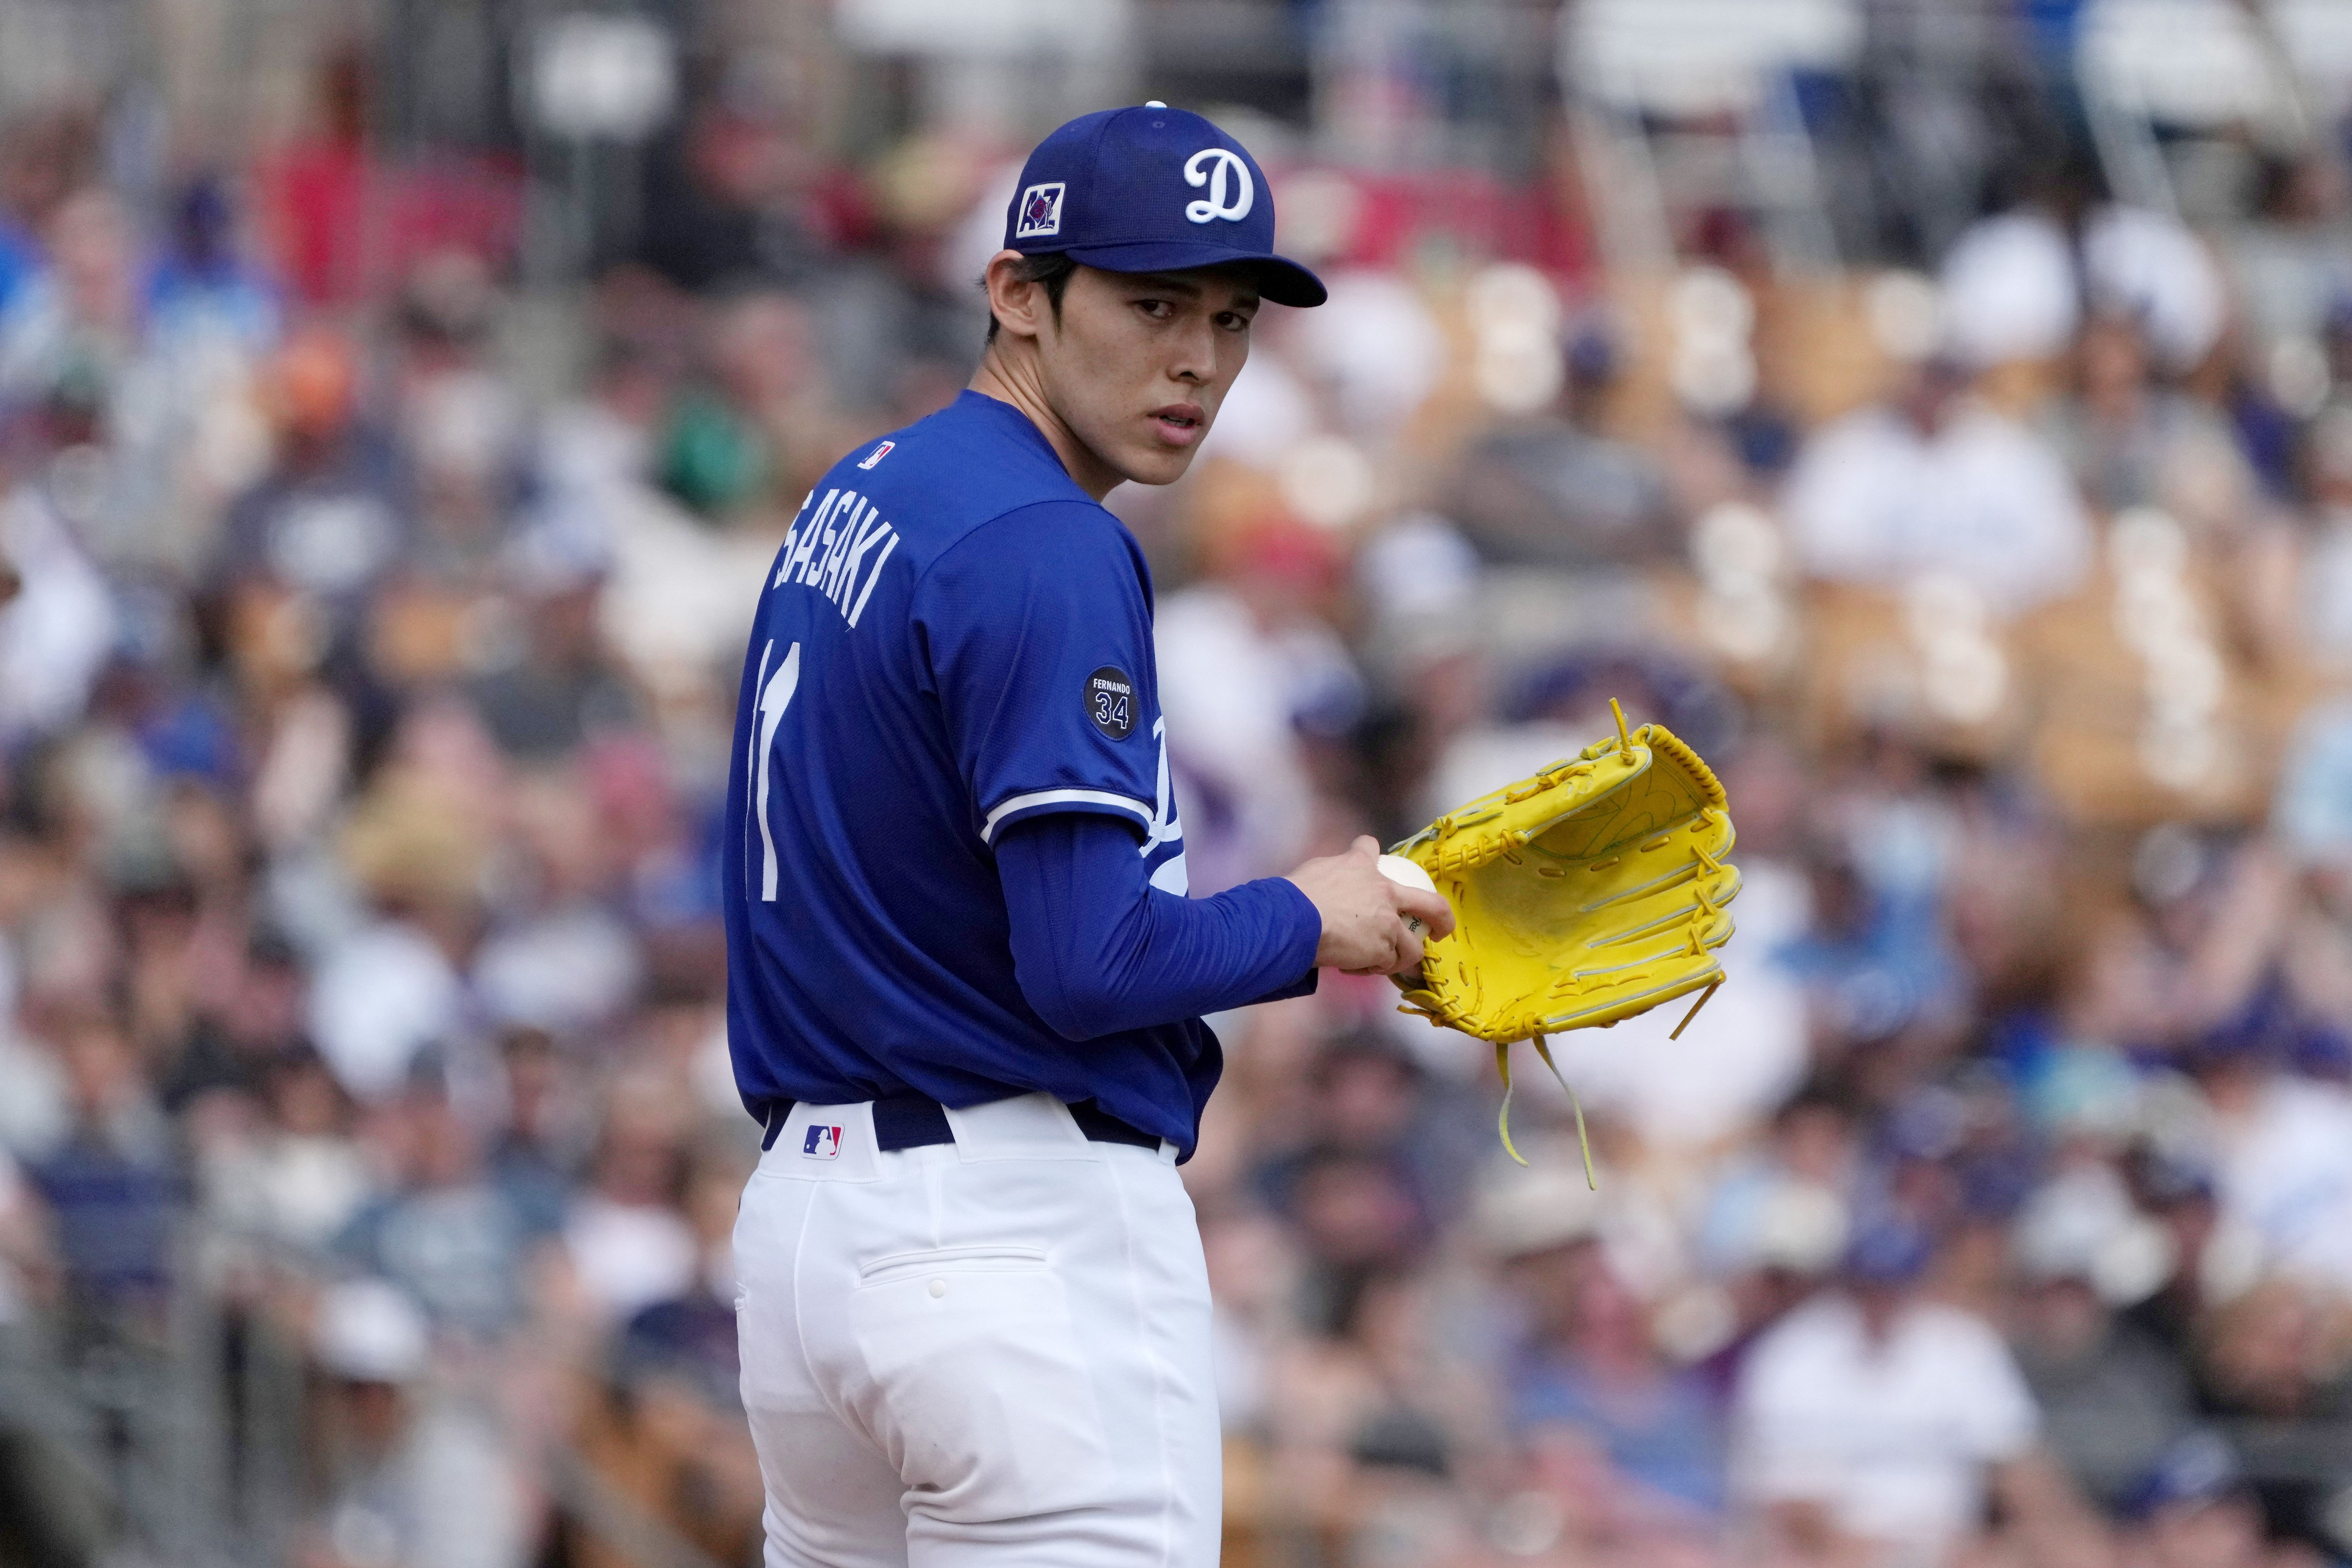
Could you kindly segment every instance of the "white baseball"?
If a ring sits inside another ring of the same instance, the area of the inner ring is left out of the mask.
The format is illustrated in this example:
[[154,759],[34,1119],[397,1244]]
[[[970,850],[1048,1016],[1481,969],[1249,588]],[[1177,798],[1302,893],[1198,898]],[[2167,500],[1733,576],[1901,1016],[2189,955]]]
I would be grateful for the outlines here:
[[[1433,893],[1436,892],[1435,885],[1426,871],[1414,861],[1401,856],[1383,854],[1377,858],[1377,868],[1384,877],[1400,884]],[[1418,935],[1425,934],[1426,927],[1418,918],[1409,914],[1402,917],[1406,924]]]

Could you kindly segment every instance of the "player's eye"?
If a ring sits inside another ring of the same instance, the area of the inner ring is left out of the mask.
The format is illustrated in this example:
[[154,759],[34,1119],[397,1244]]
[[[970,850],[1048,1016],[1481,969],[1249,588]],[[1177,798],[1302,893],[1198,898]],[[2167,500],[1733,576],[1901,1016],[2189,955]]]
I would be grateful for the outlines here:
[[1157,299],[1148,299],[1136,301],[1137,307],[1150,319],[1155,321],[1165,321],[1171,319],[1174,313],[1174,306],[1171,301]]
[[1227,311],[1220,314],[1216,323],[1224,330],[1231,331],[1245,331],[1251,324],[1254,317],[1239,311]]

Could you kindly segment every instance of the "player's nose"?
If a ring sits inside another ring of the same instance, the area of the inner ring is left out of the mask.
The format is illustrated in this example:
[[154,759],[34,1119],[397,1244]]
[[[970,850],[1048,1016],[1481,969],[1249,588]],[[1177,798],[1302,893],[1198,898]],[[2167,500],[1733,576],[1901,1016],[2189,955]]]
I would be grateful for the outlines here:
[[1203,319],[1194,322],[1191,330],[1174,335],[1169,372],[1172,378],[1192,385],[1201,385],[1213,377],[1216,367],[1216,330],[1213,322]]

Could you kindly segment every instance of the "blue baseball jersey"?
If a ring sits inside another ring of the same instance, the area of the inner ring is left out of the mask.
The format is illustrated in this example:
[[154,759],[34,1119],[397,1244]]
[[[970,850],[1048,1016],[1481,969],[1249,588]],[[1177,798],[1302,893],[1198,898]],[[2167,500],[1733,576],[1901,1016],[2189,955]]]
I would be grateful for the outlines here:
[[729,1037],[739,1090],[756,1117],[782,1100],[838,1104],[913,1090],[958,1108],[1035,1089],[1086,1101],[1188,1149],[1222,1061],[1213,1033],[1193,1019],[1072,1043],[1040,1019],[1016,983],[1005,904],[991,848],[1013,825],[1040,813],[1096,812],[1130,825],[1151,885],[1181,895],[1186,878],[1156,687],[1149,568],[1128,530],[1071,479],[1040,431],[1013,406],[967,390],[948,408],[842,460],[805,500],[763,585],[740,690],[731,767],[725,901],[730,952]]

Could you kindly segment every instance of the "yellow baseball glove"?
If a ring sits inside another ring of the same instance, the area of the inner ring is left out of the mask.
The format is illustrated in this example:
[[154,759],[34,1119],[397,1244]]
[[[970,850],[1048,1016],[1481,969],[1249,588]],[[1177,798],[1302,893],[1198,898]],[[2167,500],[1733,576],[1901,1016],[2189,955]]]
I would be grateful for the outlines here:
[[1724,789],[1706,763],[1683,742],[1655,723],[1630,731],[1613,700],[1618,735],[1445,815],[1391,850],[1426,870],[1453,908],[1457,922],[1453,935],[1429,943],[1420,974],[1399,977],[1406,1010],[1494,1044],[1506,1093],[1500,1128],[1505,1148],[1524,1164],[1507,1134],[1511,1042],[1529,1038],[1557,1078],[1546,1037],[1580,1027],[1607,1026],[1696,991],[1706,992],[1674,1032],[1676,1037],[1724,979],[1717,952],[1734,932],[1725,907],[1739,889],[1738,870],[1723,860],[1735,840]]

